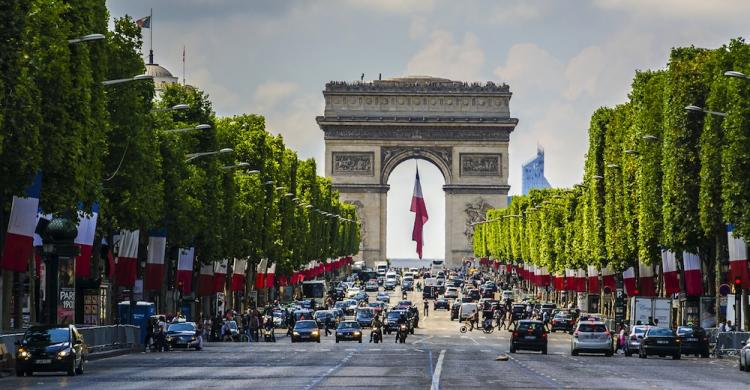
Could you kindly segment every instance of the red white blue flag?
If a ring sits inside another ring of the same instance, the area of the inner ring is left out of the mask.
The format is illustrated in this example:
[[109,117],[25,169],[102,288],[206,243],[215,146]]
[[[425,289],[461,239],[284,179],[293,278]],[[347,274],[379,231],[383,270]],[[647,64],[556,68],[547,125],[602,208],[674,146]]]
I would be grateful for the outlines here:
[[685,251],[683,254],[683,264],[685,279],[685,288],[687,296],[699,296],[703,295],[704,289],[703,291],[701,265],[700,257],[696,254]]
[[143,17],[135,21],[136,25],[141,28],[150,28],[151,20],[151,16],[145,16],[147,17]]
[[37,216],[41,186],[41,174],[37,174],[32,183],[25,191],[25,197],[13,197],[9,223],[5,238],[2,254],[0,258],[0,268],[10,271],[17,272],[26,272],[28,268],[29,259],[32,253],[34,232],[36,228]]
[[81,278],[91,278],[91,259],[93,244],[95,236],[99,207],[98,203],[94,203],[90,214],[81,211],[82,205],[79,205],[79,209],[78,216],[79,220],[78,227],[78,233],[74,243],[79,246],[80,250],[79,254],[75,260],[75,269],[76,277]]
[[157,229],[149,232],[149,240],[147,252],[147,259],[145,275],[144,291],[160,291],[164,281],[164,267],[166,248],[166,229]]
[[416,242],[418,256],[421,260],[423,253],[423,227],[428,220],[428,216],[425,203],[422,192],[418,170],[417,169],[413,195],[411,204],[410,211],[415,213],[415,218],[412,236],[412,240]]
[[117,285],[131,288],[135,285],[140,231],[138,230],[132,231],[122,230],[119,235],[115,238],[118,256],[116,265],[115,278]]
[[177,275],[176,277],[177,283],[182,285],[182,290],[183,294],[190,294],[192,290],[192,283],[193,263],[195,255],[195,251],[193,247],[188,248],[179,248]]
[[674,252],[664,249],[661,251],[662,261],[662,266],[665,289],[665,294],[672,294],[679,293],[680,289],[676,257]]
[[735,236],[733,232],[733,225],[727,225],[729,261],[730,269],[730,281],[732,284],[736,280],[740,280],[742,288],[750,288],[750,278],[748,270],[748,262],[746,242],[742,239]]

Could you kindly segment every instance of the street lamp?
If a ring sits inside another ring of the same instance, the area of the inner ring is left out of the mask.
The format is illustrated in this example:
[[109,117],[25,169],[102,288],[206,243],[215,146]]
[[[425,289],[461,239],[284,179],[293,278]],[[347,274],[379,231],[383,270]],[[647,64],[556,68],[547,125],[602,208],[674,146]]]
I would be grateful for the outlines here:
[[70,44],[76,44],[78,43],[91,41],[102,40],[106,38],[103,34],[93,33],[95,34],[90,34],[68,40],[69,45]]
[[309,205],[303,206],[308,209],[309,209],[313,207],[314,206],[307,204]]
[[153,109],[149,112],[155,113],[172,111],[183,110],[189,109],[189,105],[185,104],[177,104],[171,107],[160,109]]
[[275,190],[280,191],[284,190],[285,188],[281,186],[277,187],[276,186]]
[[284,196],[288,197],[292,197],[295,195],[292,193],[285,193]]
[[233,152],[234,151],[230,148],[224,148],[217,151],[206,152],[202,152],[187,154],[186,157],[187,157],[185,161],[186,163],[198,158],[205,156],[213,155],[218,154],[224,154]]
[[643,136],[642,139],[646,141],[658,141],[659,138],[657,136],[648,134]]
[[605,178],[604,177],[600,175],[593,175],[592,178],[596,180],[600,180]]
[[685,110],[693,112],[696,112],[709,114],[721,117],[726,117],[727,115],[726,113],[708,110],[694,105],[689,105],[685,107]]
[[627,149],[625,151],[624,149],[624,154],[632,155],[636,155],[639,153],[635,150]]
[[273,185],[274,183],[274,181],[272,180],[268,180],[270,181],[267,181],[263,184],[268,185]]
[[245,162],[241,162],[234,165],[225,166],[220,169],[222,169],[226,170],[230,169],[246,167],[250,165],[249,163]]
[[246,172],[249,174],[258,174],[261,172],[258,170],[250,170]]
[[124,83],[133,81],[148,80],[152,80],[153,76],[152,75],[142,74],[143,75],[139,75],[129,78],[117,79],[101,81],[103,86],[107,86]]
[[200,124],[196,126],[191,128],[180,128],[176,129],[164,130],[164,132],[169,132],[173,133],[178,132],[183,132],[197,130],[204,130],[211,129],[211,126],[207,124]]
[[611,164],[607,164],[606,167],[612,169],[616,169],[621,167],[617,164],[609,163]]
[[738,71],[733,71],[729,70],[731,71],[726,71],[723,76],[739,78],[743,79],[750,80],[750,76],[748,76]]

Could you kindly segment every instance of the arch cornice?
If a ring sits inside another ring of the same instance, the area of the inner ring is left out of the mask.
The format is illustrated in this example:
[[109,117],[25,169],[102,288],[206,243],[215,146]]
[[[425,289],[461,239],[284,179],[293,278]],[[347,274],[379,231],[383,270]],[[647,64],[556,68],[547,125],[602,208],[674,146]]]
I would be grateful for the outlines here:
[[435,147],[413,146],[383,146],[381,149],[381,171],[380,184],[387,184],[389,176],[395,168],[397,166],[404,161],[411,159],[422,159],[433,163],[441,172],[447,186],[453,182],[452,177],[452,159],[453,153],[451,147]]

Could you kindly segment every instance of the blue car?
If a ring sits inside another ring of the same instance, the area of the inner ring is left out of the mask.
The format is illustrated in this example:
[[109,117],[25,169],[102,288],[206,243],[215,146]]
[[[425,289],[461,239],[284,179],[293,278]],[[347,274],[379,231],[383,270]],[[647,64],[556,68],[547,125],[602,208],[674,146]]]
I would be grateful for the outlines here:
[[292,343],[298,342],[309,341],[315,341],[320,343],[320,330],[315,320],[303,320],[296,322],[291,339]]
[[340,340],[355,340],[362,344],[362,329],[357,321],[344,321],[339,324],[336,330],[336,343],[339,343]]

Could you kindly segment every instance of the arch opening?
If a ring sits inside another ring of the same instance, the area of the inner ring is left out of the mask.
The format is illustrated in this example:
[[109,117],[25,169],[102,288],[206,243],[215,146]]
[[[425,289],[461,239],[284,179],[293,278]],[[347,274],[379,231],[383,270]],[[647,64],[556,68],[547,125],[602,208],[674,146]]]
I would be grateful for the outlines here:
[[429,218],[424,227],[423,235],[424,239],[423,259],[445,259],[445,239],[446,197],[442,187],[447,183],[446,173],[435,162],[420,156],[401,159],[398,163],[383,172],[385,183],[390,186],[387,196],[387,237],[386,258],[391,259],[417,259],[416,242],[412,241],[412,230],[414,222],[414,214],[410,210],[414,188],[416,167],[418,166],[422,191],[428,213]]

